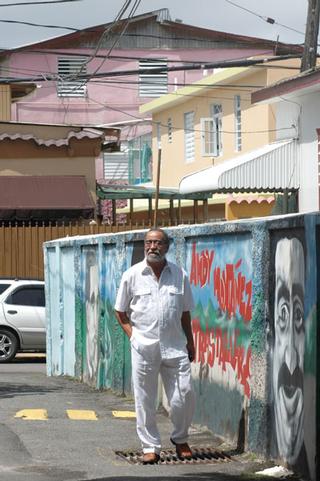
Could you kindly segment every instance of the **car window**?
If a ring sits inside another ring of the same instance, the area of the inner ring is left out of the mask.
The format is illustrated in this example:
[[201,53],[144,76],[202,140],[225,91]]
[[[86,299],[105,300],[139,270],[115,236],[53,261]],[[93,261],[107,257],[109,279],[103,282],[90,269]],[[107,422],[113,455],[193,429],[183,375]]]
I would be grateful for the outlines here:
[[0,295],[9,287],[10,287],[11,284],[5,283],[0,283]]
[[45,303],[44,286],[22,286],[13,292],[6,300],[7,304],[19,305],[32,306],[37,306],[44,307]]

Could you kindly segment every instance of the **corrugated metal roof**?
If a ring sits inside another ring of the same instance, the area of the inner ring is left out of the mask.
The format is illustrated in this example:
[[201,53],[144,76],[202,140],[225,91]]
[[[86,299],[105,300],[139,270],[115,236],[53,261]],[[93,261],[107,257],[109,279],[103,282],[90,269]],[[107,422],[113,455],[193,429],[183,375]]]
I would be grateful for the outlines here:
[[86,185],[86,180],[84,176],[74,176],[0,176],[0,211],[7,210],[89,210],[93,213],[95,207]]
[[[105,185],[97,183],[97,196],[102,199],[143,199],[154,198],[156,194],[156,190],[155,186],[133,185],[107,184]],[[184,195],[180,193],[178,189],[168,188],[161,188],[159,191],[159,199],[186,199],[203,200],[209,198],[210,194],[195,192]]]
[[182,194],[197,192],[259,192],[282,191],[286,189],[295,190],[299,188],[300,184],[300,163],[298,153],[298,149],[296,140],[289,140],[268,145],[254,151],[244,154],[215,166],[203,170],[187,176],[181,180],[179,189]]
[[35,142],[38,146],[44,146],[48,147],[53,146],[61,147],[69,144],[70,140],[74,138],[80,140],[86,138],[90,139],[105,138],[104,132],[92,129],[87,129],[85,130],[77,131],[73,131],[69,132],[65,138],[53,139],[44,139],[40,138],[33,134],[29,134],[15,133],[16,134],[4,133],[0,134],[0,141],[10,140],[14,141],[19,140],[27,141],[31,140]]

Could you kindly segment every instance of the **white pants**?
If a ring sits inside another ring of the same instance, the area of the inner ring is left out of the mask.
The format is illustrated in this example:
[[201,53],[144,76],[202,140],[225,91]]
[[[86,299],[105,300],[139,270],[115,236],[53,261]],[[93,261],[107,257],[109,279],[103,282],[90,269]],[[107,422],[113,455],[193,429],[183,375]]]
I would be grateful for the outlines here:
[[132,356],[132,376],[134,391],[137,422],[137,433],[140,440],[144,453],[153,452],[160,453],[161,447],[160,435],[156,423],[156,404],[158,392],[158,375],[160,373],[170,409],[170,416],[173,426],[171,438],[175,443],[183,443],[187,441],[188,431],[192,420],[194,409],[194,395],[191,385],[191,371],[190,364],[187,354],[183,357],[171,359],[161,359],[160,348],[156,346],[150,357],[150,349],[147,356],[140,353],[132,346],[131,350]]

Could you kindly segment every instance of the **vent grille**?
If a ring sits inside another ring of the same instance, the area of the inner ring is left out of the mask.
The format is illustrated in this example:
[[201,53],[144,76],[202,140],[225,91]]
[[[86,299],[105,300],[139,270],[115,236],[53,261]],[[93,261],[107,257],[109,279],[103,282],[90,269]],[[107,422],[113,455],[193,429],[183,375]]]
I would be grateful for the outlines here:
[[59,57],[58,60],[58,74],[61,79],[57,84],[57,88],[58,96],[63,97],[84,97],[86,94],[86,81],[77,79],[77,75],[81,72],[81,74],[85,74],[86,72],[85,58],[81,57],[74,58],[74,57],[69,58],[67,57]]
[[[164,465],[207,464],[214,464],[231,461],[231,457],[227,454],[210,447],[204,447],[194,448],[193,446],[192,451],[193,455],[192,458],[179,458],[176,454],[175,449],[168,449],[161,451],[158,464]],[[143,465],[143,453],[140,451],[115,451],[116,454],[131,464],[136,464]]]

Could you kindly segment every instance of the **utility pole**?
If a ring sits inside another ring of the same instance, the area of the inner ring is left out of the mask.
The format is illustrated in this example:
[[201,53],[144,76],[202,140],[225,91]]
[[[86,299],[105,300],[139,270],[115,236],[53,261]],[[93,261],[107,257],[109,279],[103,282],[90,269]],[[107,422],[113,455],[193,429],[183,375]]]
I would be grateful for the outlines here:
[[316,64],[317,53],[318,35],[319,28],[320,8],[320,0],[308,0],[309,3],[308,8],[307,21],[305,37],[304,50],[301,65],[301,72],[314,68]]

